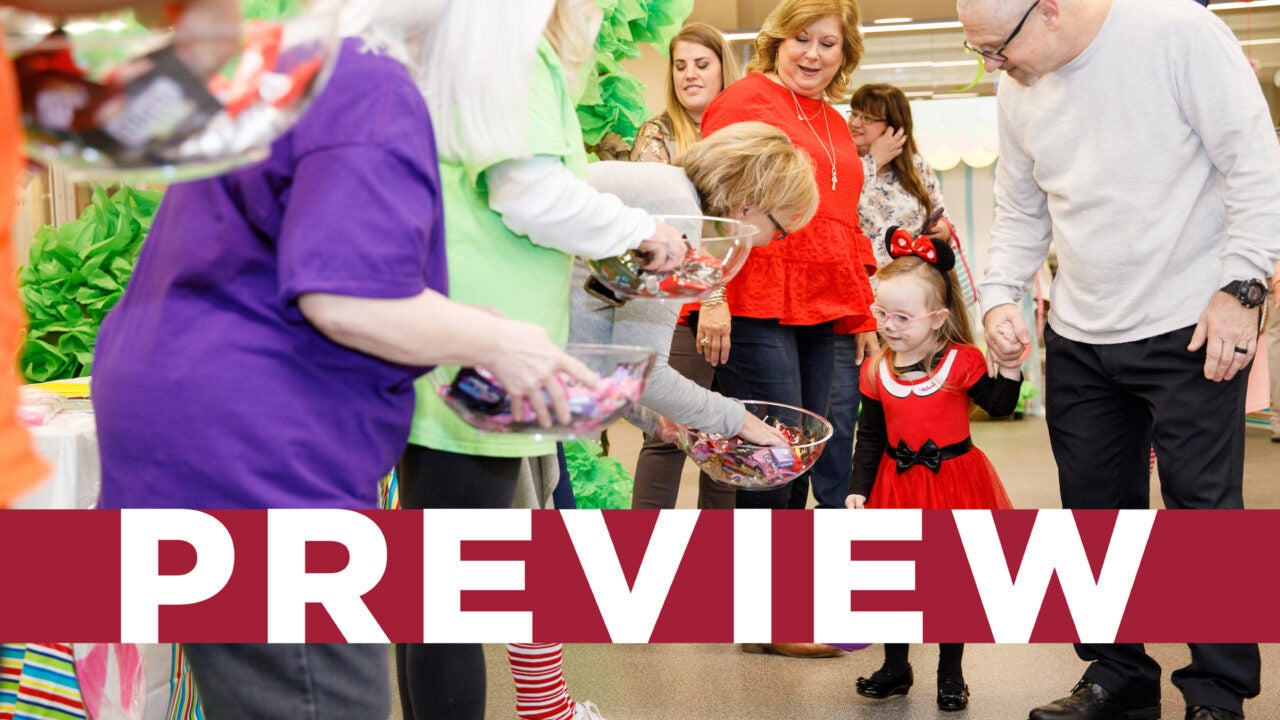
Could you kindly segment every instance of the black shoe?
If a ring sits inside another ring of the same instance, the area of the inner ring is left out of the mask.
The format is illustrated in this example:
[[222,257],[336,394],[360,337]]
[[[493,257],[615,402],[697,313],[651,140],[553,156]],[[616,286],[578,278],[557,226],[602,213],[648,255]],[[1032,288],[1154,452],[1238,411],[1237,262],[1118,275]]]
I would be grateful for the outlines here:
[[938,681],[937,698],[937,704],[940,710],[947,711],[956,711],[966,709],[970,693],[967,685],[959,680],[945,679]]
[[870,678],[859,677],[856,682],[856,692],[865,697],[877,699],[881,699],[897,695],[906,695],[913,684],[913,676],[912,667],[908,665],[905,672],[895,675],[883,667],[872,674]]
[[1188,720],[1243,720],[1243,716],[1221,708],[1202,706],[1197,705],[1188,707],[1185,718]]
[[1030,711],[1029,720],[1158,720],[1162,716],[1158,698],[1137,700],[1117,696],[1095,683],[1083,679],[1074,687],[1071,695]]

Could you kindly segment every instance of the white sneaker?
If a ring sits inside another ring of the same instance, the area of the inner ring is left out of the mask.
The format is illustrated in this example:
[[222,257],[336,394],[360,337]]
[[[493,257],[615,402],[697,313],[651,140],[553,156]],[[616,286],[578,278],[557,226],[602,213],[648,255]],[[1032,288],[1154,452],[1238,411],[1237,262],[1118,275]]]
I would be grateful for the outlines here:
[[606,720],[595,704],[589,701],[575,702],[575,712],[572,720]]

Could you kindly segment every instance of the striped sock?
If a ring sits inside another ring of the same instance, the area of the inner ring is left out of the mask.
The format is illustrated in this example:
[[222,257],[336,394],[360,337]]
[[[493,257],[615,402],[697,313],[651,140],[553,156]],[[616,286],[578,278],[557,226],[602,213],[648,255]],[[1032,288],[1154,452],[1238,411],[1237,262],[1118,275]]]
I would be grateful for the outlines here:
[[522,720],[573,720],[575,705],[567,690],[562,671],[562,645],[558,643],[545,644],[507,644],[507,651],[516,690],[516,708],[518,717]]

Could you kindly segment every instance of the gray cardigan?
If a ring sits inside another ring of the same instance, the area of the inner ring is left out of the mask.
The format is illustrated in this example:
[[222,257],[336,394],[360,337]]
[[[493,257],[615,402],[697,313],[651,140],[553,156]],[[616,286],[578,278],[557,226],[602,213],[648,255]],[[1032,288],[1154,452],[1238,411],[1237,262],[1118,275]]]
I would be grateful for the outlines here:
[[[726,435],[734,435],[740,432],[746,411],[740,402],[705,389],[671,369],[667,363],[671,340],[681,307],[679,302],[648,299],[633,300],[617,309],[585,292],[583,287],[590,274],[584,262],[579,258],[575,263],[571,291],[570,342],[640,346],[657,350],[657,360],[640,401],[642,408],[629,419],[650,434],[655,430],[658,415],[701,430]],[[680,168],[659,163],[595,162],[588,169],[588,182],[598,190],[618,196],[625,203],[656,215],[701,215],[696,191]]]

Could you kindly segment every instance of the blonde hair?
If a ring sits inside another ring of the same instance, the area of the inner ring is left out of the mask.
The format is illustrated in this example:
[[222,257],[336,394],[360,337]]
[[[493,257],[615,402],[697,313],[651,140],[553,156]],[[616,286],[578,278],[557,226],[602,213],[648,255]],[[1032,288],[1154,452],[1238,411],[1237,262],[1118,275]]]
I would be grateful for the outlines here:
[[564,67],[567,78],[571,85],[577,83],[579,70],[594,56],[594,42],[604,15],[594,0],[556,0],[551,16],[546,25],[545,35]]
[[859,87],[853,94],[850,101],[851,110],[884,117],[888,127],[903,129],[905,142],[900,154],[889,163],[905,190],[917,200],[923,209],[923,216],[928,217],[933,211],[932,201],[916,168],[915,161],[918,151],[913,135],[913,124],[909,101],[901,90],[889,84],[870,84]]
[[[899,277],[915,277],[926,287],[925,299],[927,308],[932,311],[944,309],[948,311],[946,320],[937,333],[937,346],[922,361],[930,375],[937,360],[948,344],[973,345],[973,334],[956,273],[953,269],[943,273],[935,266],[916,256],[898,257],[878,270],[876,276],[880,282]],[[873,359],[872,372],[878,372],[880,362],[889,362],[890,371],[897,375],[894,359],[895,353],[891,348],[883,346]]]
[[824,92],[828,98],[841,99],[848,90],[849,75],[859,63],[864,51],[863,39],[859,28],[860,10],[855,0],[783,0],[766,18],[755,41],[756,54],[748,66],[747,71],[767,73],[776,71],[778,48],[784,40],[793,38],[813,23],[828,15],[835,15],[841,27],[843,57],[841,66]]
[[769,212],[797,207],[801,212],[796,228],[802,227],[809,222],[817,211],[819,197],[811,160],[803,150],[794,146],[786,134],[774,126],[759,122],[743,122],[730,125],[697,142],[672,163],[682,168],[698,192],[704,212],[712,215],[729,216],[739,205],[755,205]]
[[666,112],[670,120],[677,153],[682,153],[699,140],[700,134],[699,126],[679,101],[673,77],[674,65],[674,55],[677,43],[684,42],[700,45],[713,52],[719,60],[721,67],[722,90],[741,76],[740,68],[729,43],[719,30],[705,23],[696,22],[686,24],[671,40],[668,47],[669,62],[666,83]]

